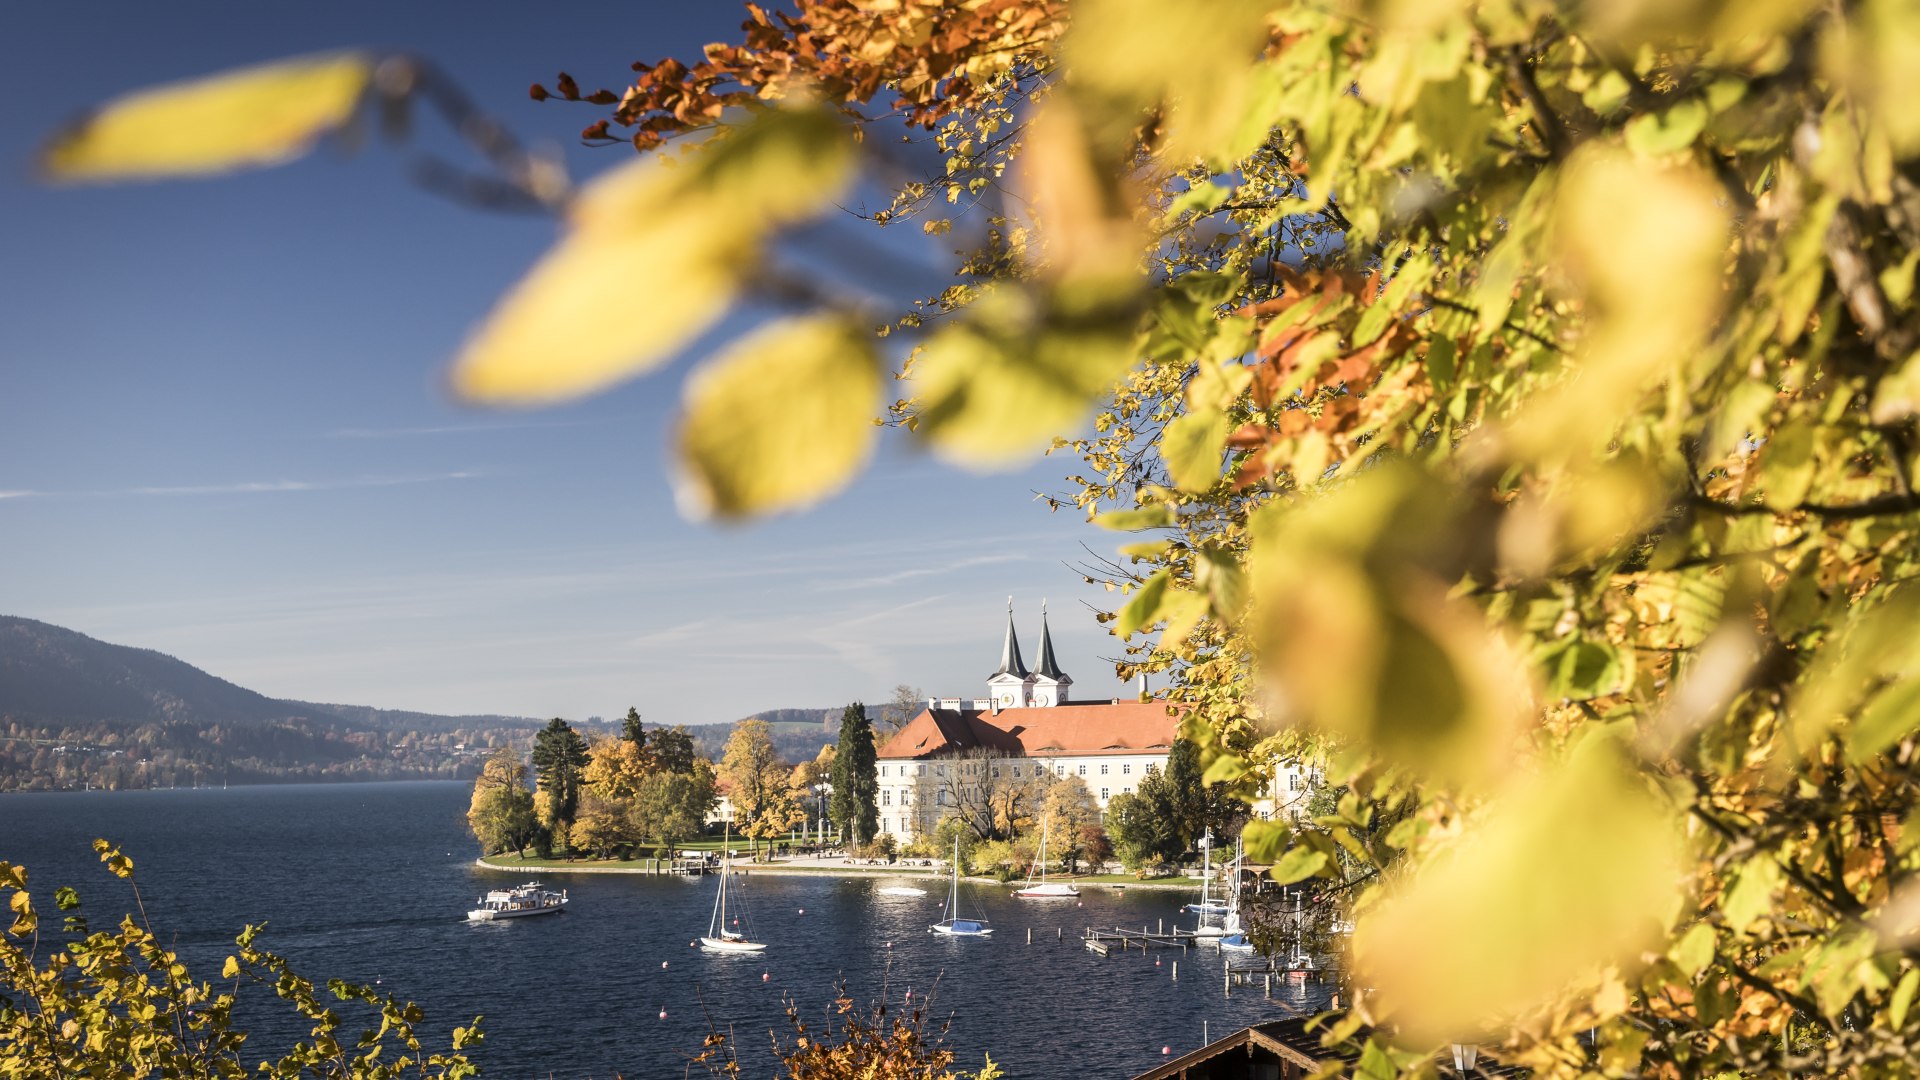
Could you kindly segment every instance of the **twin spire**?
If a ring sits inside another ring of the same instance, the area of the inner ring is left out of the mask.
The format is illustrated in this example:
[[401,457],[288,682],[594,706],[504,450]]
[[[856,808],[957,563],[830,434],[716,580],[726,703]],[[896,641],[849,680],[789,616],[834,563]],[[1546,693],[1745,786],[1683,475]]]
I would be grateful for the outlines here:
[[1022,657],[1014,622],[1012,596],[1008,600],[1008,619],[1000,666],[989,678],[1008,675],[1024,680],[1032,674],[1058,682],[1068,678],[1059,667],[1051,640],[1044,599],[1042,605],[1042,633],[1035,671],[1029,672]]

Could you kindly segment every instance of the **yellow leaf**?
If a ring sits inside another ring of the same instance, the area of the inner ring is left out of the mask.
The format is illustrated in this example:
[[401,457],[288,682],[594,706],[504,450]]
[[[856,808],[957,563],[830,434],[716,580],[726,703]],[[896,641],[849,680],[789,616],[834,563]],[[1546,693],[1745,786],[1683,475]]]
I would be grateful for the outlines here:
[[362,98],[376,62],[363,53],[339,53],[288,60],[134,92],[114,100],[55,138],[43,153],[42,166],[51,177],[65,181],[106,181],[199,175],[281,163],[304,154],[318,138],[339,128],[350,118]]
[[1414,1041],[1471,1038],[1598,984],[1609,965],[1629,965],[1662,936],[1680,892],[1682,845],[1672,810],[1634,774],[1612,731],[1590,735],[1562,762],[1527,780],[1489,806],[1457,843],[1426,856],[1385,900],[1358,922],[1353,947],[1356,981],[1377,987],[1373,1002]]
[[1223,448],[1230,428],[1225,414],[1215,409],[1203,409],[1180,416],[1167,426],[1161,442],[1161,451],[1174,485],[1183,492],[1207,491],[1219,478]]
[[678,490],[682,508],[694,516],[737,517],[807,506],[842,488],[868,459],[878,432],[870,421],[883,384],[872,337],[846,321],[826,316],[779,321],[740,341],[689,379],[677,443],[683,475]]
[[451,373],[455,393],[469,401],[499,405],[545,404],[588,394],[657,366],[714,322],[726,310],[772,229],[807,218],[829,204],[850,181],[854,146],[836,117],[815,106],[775,110],[709,139],[682,161],[647,158],[611,171],[581,192],[563,238],[499,304],[469,342]]
[[944,327],[930,339],[912,367],[915,396],[922,403],[921,429],[942,454],[969,464],[993,467],[1013,464],[1082,422],[1093,399],[1111,387],[1133,363],[1131,320],[1105,319],[1058,326],[1022,296],[1002,291],[989,294],[970,306],[968,322]]

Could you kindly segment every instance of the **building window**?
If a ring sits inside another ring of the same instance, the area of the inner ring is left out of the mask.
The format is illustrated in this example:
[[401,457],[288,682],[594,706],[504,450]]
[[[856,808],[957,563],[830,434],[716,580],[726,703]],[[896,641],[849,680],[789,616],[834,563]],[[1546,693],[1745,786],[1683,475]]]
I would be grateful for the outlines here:
[[1087,767],[1084,763],[1078,766],[1078,775],[1083,776],[1087,775]]
[[1109,799],[1109,789],[1103,786],[1100,790],[1100,797],[1103,801]]
[[924,776],[926,767],[924,763],[917,766],[917,775],[920,775]]
[[992,777],[998,778],[1001,774],[1000,768],[998,766],[994,766],[992,770]]
[[947,804],[946,796],[947,792],[943,789],[936,792],[936,805],[943,807]]
[[891,789],[884,789],[881,793],[881,804],[885,806],[891,806]]
[[1016,765],[1012,767],[1012,773],[1013,777],[1018,778],[1020,775],[1020,767]]
[[1056,775],[1064,777],[1066,774],[1066,768],[1064,764],[1056,765]]
[[1100,767],[1100,775],[1107,775],[1109,770],[1109,765],[1103,763]]
[[1122,775],[1130,775],[1131,768],[1131,764],[1122,764]]
[[1303,787],[1302,778],[1299,774],[1295,773],[1289,775],[1289,788],[1293,791],[1300,791]]
[[936,766],[936,774],[942,776],[946,776],[946,771],[944,763]]
[[1157,765],[1150,763],[1144,766],[1144,773],[1149,776],[1156,775],[1158,771]]

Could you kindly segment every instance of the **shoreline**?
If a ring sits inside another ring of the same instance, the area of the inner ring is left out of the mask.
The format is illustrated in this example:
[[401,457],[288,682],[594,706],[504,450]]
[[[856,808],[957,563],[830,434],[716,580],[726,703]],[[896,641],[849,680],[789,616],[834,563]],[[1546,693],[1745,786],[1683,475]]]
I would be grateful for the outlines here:
[[[777,864],[749,864],[734,867],[735,872],[750,875],[839,877],[852,879],[886,877],[920,878],[950,880],[947,874],[930,869],[850,866],[797,866]],[[486,855],[473,860],[480,869],[506,873],[549,874],[603,874],[657,876],[669,876],[641,867],[577,865],[510,865],[491,862]],[[1139,889],[1170,891],[1192,891],[1199,883],[1187,884],[1164,883],[1147,880],[1134,882],[1090,881],[1070,878],[1053,878],[1080,888],[1107,888],[1121,891]],[[1012,886],[1018,882],[1002,883],[995,877],[964,875],[961,880],[976,884]]]

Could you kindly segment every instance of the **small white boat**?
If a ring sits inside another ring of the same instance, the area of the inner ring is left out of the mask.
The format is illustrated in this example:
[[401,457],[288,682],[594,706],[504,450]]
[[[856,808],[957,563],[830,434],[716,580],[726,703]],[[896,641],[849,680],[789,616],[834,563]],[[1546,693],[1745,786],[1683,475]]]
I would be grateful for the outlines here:
[[568,900],[565,890],[557,892],[548,889],[536,881],[504,890],[492,890],[477,901],[478,906],[467,913],[468,921],[489,921],[558,913],[564,910]]
[[950,897],[946,905],[946,917],[929,927],[930,931],[949,936],[972,937],[984,937],[992,934],[992,929],[985,926],[985,919],[957,919],[959,839],[956,835],[952,865],[952,883]]
[[1079,890],[1070,884],[1058,882],[1047,882],[1045,870],[1049,819],[1043,815],[1042,819],[1043,829],[1037,857],[1030,869],[1029,877],[1025,885],[1014,892],[1015,897],[1032,899],[1075,898],[1080,895]]
[[1230,905],[1223,901],[1212,899],[1209,892],[1212,874],[1210,858],[1212,843],[1209,827],[1199,844],[1203,852],[1203,867],[1201,897],[1199,902],[1182,906],[1185,913],[1203,915],[1202,925],[1195,930],[1196,936],[1218,936],[1221,932],[1219,928],[1206,924],[1204,917],[1226,915],[1231,909]]
[[926,890],[905,886],[884,886],[875,890],[877,894],[882,895],[900,897],[923,897],[927,895]]
[[[768,946],[764,943],[752,941],[748,935],[730,929],[728,919],[728,897],[731,874],[730,865],[730,831],[722,847],[727,853],[723,857],[720,872],[720,882],[708,935],[698,938],[702,949],[718,952],[746,953],[762,951]],[[736,903],[735,925],[740,922],[740,905]]]

